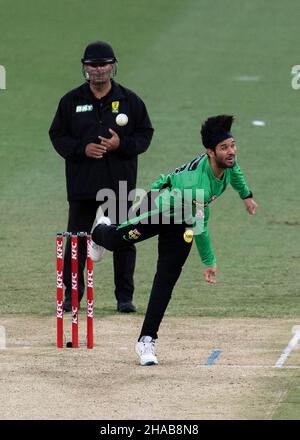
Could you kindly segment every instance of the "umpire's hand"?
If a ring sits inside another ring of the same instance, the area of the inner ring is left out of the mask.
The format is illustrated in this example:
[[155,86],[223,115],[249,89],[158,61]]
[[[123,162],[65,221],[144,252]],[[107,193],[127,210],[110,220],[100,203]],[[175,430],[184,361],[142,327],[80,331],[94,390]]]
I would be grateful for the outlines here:
[[204,277],[206,282],[210,284],[215,284],[216,282],[216,275],[217,267],[215,266],[208,266],[210,267],[206,267],[206,268],[204,271]]
[[101,159],[106,152],[107,152],[107,148],[105,146],[98,144],[94,143],[90,143],[86,145],[85,149],[85,153],[87,157],[97,159]]
[[105,138],[101,136],[98,136],[101,142],[101,145],[105,147],[106,147],[108,152],[112,152],[119,148],[120,144],[120,139],[118,135],[114,130],[110,129],[109,128],[110,135],[111,133],[111,138]]

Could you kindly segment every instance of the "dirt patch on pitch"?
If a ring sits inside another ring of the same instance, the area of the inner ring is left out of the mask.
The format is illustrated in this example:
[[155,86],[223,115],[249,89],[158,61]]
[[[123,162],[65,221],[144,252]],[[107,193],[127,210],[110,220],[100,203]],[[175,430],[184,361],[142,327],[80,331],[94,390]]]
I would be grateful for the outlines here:
[[[272,368],[291,337],[291,327],[297,323],[293,320],[221,319],[199,318],[166,318],[162,326],[157,347],[159,365],[152,367],[140,367],[133,349],[143,317],[133,316],[116,316],[95,320],[95,347],[92,351],[85,348],[60,350],[55,348],[55,320],[50,318],[20,317],[1,317],[0,324],[6,331],[6,349],[0,350],[1,374],[0,380],[1,410],[0,419],[145,419],[149,420],[158,419],[270,419],[280,402],[286,385],[294,372],[293,368],[278,369]],[[299,352],[295,351],[288,360],[289,365],[299,364]],[[219,355],[211,366],[205,365],[212,353],[219,349]],[[81,332],[86,327],[82,323]]]

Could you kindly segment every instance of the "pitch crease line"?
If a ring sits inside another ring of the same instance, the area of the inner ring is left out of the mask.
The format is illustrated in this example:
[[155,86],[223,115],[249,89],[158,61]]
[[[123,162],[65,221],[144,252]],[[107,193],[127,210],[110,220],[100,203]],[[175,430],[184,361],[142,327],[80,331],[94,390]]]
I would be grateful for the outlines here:
[[300,339],[300,331],[298,330],[294,335],[287,346],[286,347],[279,358],[278,359],[274,366],[274,367],[279,368],[281,368],[284,364],[291,352],[294,350],[298,343]]

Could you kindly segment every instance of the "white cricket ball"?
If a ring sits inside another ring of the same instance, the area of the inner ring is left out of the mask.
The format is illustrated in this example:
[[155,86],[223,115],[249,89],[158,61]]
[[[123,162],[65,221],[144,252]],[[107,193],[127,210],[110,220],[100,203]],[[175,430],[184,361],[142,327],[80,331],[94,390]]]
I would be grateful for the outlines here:
[[120,126],[124,126],[127,125],[128,121],[128,116],[125,114],[121,113],[117,115],[116,120],[116,124]]

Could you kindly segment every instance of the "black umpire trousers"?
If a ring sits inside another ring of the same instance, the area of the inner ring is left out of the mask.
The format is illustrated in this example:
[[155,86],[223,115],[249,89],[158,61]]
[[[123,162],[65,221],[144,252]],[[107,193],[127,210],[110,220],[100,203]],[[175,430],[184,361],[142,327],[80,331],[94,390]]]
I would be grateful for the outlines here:
[[171,298],[173,289],[181,273],[184,264],[189,254],[192,244],[185,241],[184,236],[186,229],[189,229],[186,224],[162,224],[167,222],[162,220],[161,214],[159,224],[145,224],[141,221],[123,226],[119,227],[115,225],[108,226],[104,225],[99,225],[94,231],[92,235],[93,241],[109,250],[114,252],[118,250],[129,248],[133,243],[137,243],[158,235],[158,258],[156,272],[153,283],[146,313],[141,331],[140,336],[150,336],[156,339],[158,330],[166,309]]
[[[115,292],[115,296],[118,302],[127,302],[132,300],[134,288],[134,283],[133,279],[136,257],[136,250],[133,243],[128,246],[121,249],[116,249],[113,254],[114,274]],[[96,213],[100,203],[95,200],[83,200],[79,201],[69,201],[68,231],[73,232],[90,232],[94,222]],[[84,278],[84,272],[86,257],[86,241],[84,237],[78,237],[78,284],[79,302],[84,294],[85,285]],[[64,274],[65,296],[65,301],[71,303],[71,247],[70,240],[68,237],[66,245],[64,259]],[[122,222],[126,219],[118,219]],[[117,213],[117,219],[119,214]]]

